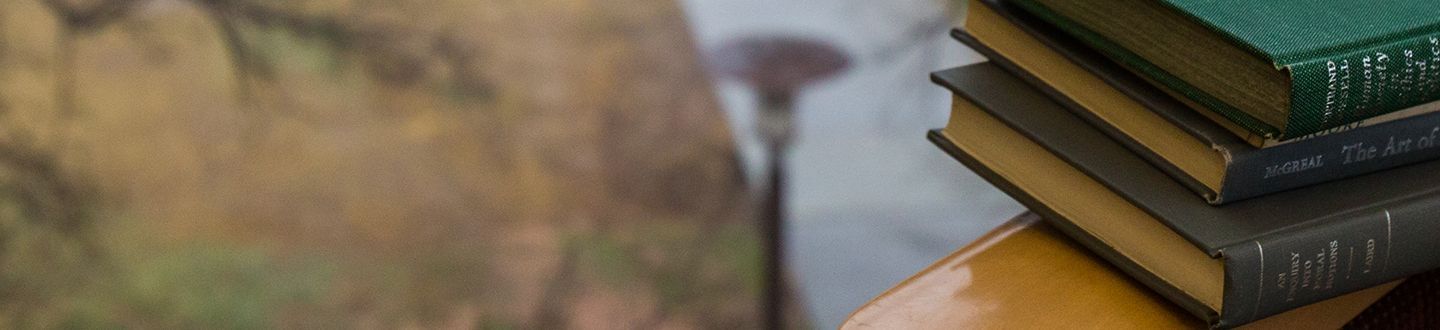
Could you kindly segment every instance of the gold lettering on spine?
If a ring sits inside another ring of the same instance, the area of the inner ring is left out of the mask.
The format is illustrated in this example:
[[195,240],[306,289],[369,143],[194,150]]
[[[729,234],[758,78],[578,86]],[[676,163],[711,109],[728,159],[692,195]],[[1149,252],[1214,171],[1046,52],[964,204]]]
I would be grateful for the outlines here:
[[1260,272],[1259,270],[1260,278],[1260,285],[1258,285],[1257,296],[1254,308],[1252,315],[1258,315],[1258,311],[1262,301],[1264,290],[1265,292],[1264,279],[1265,269],[1264,250],[1262,244],[1257,241],[1253,241],[1257,247],[1257,253],[1259,256]]
[[1390,251],[1393,244],[1392,237],[1392,219],[1390,211],[1387,208],[1384,212],[1386,220],[1386,249],[1386,253],[1385,257],[1384,264],[1381,271],[1382,273],[1388,270],[1388,266],[1390,258]]

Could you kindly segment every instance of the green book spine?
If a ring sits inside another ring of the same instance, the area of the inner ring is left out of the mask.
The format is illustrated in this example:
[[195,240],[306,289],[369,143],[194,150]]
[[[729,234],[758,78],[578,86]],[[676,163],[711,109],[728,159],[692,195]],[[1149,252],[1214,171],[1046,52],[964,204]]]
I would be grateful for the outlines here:
[[1440,1],[1420,0],[1398,0],[1381,4],[1343,0],[1156,0],[1212,30],[1238,46],[1290,75],[1291,89],[1289,116],[1284,127],[1274,127],[1200,90],[1100,35],[1032,0],[1014,0],[1023,8],[1052,23],[1116,60],[1257,134],[1280,139],[1306,135],[1440,99],[1440,13]]
[[1292,80],[1291,112],[1286,136],[1294,136],[1322,130],[1432,101],[1440,97],[1440,35],[1425,35],[1327,57],[1322,57],[1288,65]]

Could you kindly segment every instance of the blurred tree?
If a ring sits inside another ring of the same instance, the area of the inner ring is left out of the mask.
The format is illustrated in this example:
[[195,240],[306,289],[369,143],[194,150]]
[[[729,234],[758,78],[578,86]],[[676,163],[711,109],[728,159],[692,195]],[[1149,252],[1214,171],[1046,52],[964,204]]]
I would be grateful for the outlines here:
[[[11,56],[0,55],[0,106],[15,104],[0,125],[0,217],[10,214],[61,215],[60,220],[0,221],[0,250],[0,264],[0,327],[124,326],[147,327],[289,326],[423,327],[754,327],[759,250],[727,126],[698,63],[679,8],[667,1],[438,1],[414,2],[322,0],[23,0],[0,2],[0,37]],[[53,251],[69,251],[53,233],[73,227],[101,234],[81,237],[102,252],[103,262],[49,258]],[[85,216],[87,226],[65,225],[68,212]],[[262,134],[246,134],[254,122]]]

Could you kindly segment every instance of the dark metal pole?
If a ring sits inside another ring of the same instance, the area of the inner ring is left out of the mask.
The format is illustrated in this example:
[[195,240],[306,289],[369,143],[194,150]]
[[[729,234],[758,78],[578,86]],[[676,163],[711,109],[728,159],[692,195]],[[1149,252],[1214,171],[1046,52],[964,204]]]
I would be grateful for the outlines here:
[[764,208],[763,225],[767,241],[767,250],[769,254],[766,260],[767,275],[765,289],[767,309],[766,318],[766,324],[769,329],[784,329],[785,313],[786,309],[784,294],[785,290],[784,275],[785,269],[784,264],[785,252],[783,243],[784,239],[784,175],[783,158],[784,152],[777,150],[772,150],[770,154],[769,170],[770,182],[769,197]]
[[765,199],[759,219],[761,229],[765,236],[767,257],[765,261],[764,307],[765,327],[776,330],[784,328],[787,314],[786,297],[785,237],[785,160],[790,143],[792,132],[792,98],[789,92],[762,94],[760,111],[757,115],[757,128],[768,151],[768,194]]
[[756,129],[769,158],[767,171],[769,187],[764,187],[757,215],[760,229],[766,240],[764,268],[765,280],[761,314],[768,329],[780,329],[786,327],[787,308],[784,233],[785,160],[792,134],[793,95],[807,85],[833,76],[849,66],[848,56],[827,43],[800,37],[764,36],[734,40],[717,49],[711,63],[717,71],[754,87],[760,97],[760,107],[756,117]]

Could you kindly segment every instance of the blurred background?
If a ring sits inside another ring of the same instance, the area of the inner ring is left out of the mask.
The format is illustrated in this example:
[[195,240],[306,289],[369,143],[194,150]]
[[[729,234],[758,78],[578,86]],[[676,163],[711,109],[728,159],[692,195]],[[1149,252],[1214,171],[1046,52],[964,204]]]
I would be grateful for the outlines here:
[[834,47],[849,58],[845,71],[800,91],[794,100],[795,138],[789,153],[786,222],[792,318],[797,327],[833,328],[863,302],[1019,212],[1022,208],[925,142],[923,131],[943,125],[950,104],[946,91],[928,84],[927,72],[982,60],[945,36],[963,9],[941,0],[679,0],[376,1],[358,0],[0,0],[0,328],[258,328],[285,327],[407,328],[752,328],[761,326],[764,239],[756,223],[766,155],[756,129],[758,96],[752,87],[710,71],[718,48],[737,38],[790,37]]

